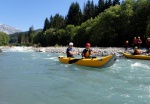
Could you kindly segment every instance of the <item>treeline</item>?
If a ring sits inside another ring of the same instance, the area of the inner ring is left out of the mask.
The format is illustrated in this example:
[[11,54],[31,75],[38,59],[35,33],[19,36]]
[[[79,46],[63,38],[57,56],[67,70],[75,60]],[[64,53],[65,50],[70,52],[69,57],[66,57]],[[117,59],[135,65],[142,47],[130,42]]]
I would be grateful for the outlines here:
[[120,2],[120,0],[99,0],[97,5],[93,3],[95,2],[88,0],[84,5],[84,7],[82,11],[79,4],[80,3],[74,2],[71,4],[68,13],[64,18],[61,14],[57,14],[54,16],[50,16],[50,18],[46,18],[44,24],[43,30],[40,32],[36,33],[35,34],[33,29],[29,28],[29,33],[26,35],[19,35],[18,39],[18,43],[29,44],[34,45],[32,44],[37,44],[43,46],[49,46],[60,45],[67,46],[70,41],[74,42],[75,46],[80,46],[78,47],[85,46],[85,42],[89,42],[93,45],[91,46],[100,46],[104,47],[113,46],[122,46],[124,42],[124,41],[129,40],[129,42],[136,36],[140,36],[142,40],[146,40],[146,37],[150,36],[150,0],[128,0]]
[[8,35],[6,33],[2,32],[0,32],[0,46],[7,45],[9,44],[9,39],[10,39]]

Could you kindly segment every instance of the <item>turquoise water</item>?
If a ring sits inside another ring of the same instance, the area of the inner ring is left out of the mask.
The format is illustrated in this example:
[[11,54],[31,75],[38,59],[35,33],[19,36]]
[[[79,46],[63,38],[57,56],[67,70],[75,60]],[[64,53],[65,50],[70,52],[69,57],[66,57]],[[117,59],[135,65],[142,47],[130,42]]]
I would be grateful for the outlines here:
[[0,104],[150,104],[150,61],[138,60],[134,60],[122,58],[118,59],[115,64],[111,67],[102,69],[94,68],[90,68],[73,65],[65,65],[60,63],[57,58],[58,54],[50,53],[23,52],[4,52],[0,54]]

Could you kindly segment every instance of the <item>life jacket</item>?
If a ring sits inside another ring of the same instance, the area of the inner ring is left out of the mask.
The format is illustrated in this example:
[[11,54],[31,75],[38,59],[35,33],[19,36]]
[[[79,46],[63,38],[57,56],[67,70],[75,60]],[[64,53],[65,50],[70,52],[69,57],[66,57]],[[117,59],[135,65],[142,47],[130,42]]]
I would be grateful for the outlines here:
[[137,44],[137,39],[133,39],[133,44]]
[[150,39],[147,39],[146,44],[149,45],[150,45]]
[[142,44],[142,40],[141,39],[137,39],[137,43],[140,44]]
[[71,49],[73,48],[68,47],[66,51],[67,57],[75,57],[73,55],[68,52],[73,50]]
[[128,42],[125,42],[124,46],[128,46]]
[[92,49],[91,51],[91,49],[87,50],[88,49],[84,49],[83,52],[83,57],[88,58],[91,54]]
[[141,51],[137,49],[135,51],[135,55],[140,55],[141,53]]

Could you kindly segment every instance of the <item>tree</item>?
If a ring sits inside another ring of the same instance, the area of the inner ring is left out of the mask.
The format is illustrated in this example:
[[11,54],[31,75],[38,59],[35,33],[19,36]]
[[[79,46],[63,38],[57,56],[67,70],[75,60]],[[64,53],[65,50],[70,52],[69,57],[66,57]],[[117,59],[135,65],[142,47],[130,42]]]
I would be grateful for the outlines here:
[[79,26],[82,22],[82,13],[80,8],[79,3],[76,2],[76,3],[73,2],[70,7],[66,18],[67,25],[70,24],[77,26]]
[[117,5],[116,4],[120,5],[120,0],[113,0],[113,6]]
[[68,43],[73,41],[75,34],[76,36],[77,27],[76,27],[73,25],[67,25],[65,29],[66,33],[66,38],[67,36],[66,42]]
[[50,20],[50,27],[53,28],[58,28],[56,29],[64,28],[66,24],[65,21],[64,17],[58,14],[56,14],[53,18],[51,15]]
[[[67,45],[70,41],[74,42],[75,46],[80,46],[78,47],[85,46],[85,42],[89,42],[93,45],[91,46],[103,46],[101,47],[110,46],[123,46],[124,41],[129,40],[129,42],[132,41],[132,40],[134,36],[138,36],[142,37],[143,42],[146,37],[150,36],[150,1],[148,0],[127,0],[123,1],[120,5],[120,0],[100,0],[98,1],[98,5],[94,5],[93,1],[88,0],[86,4],[84,6],[83,12],[83,16],[80,8],[78,3],[72,3],[70,7],[67,15],[65,18],[65,22],[66,24],[64,26],[64,19],[62,15],[57,14],[53,17],[52,15],[50,18],[50,22],[47,18],[45,21],[45,31],[38,33],[34,36],[34,41],[35,43],[39,43],[43,46],[53,46],[57,44],[62,45]],[[84,18],[84,22],[82,24],[82,18]],[[49,25],[46,25],[48,22],[49,22]]]
[[58,43],[59,45],[63,45],[64,46],[68,44],[67,42],[68,38],[64,29],[59,29],[56,34],[58,35],[58,39],[59,39]]
[[145,38],[150,37],[150,16],[147,24],[146,33],[146,34]]
[[150,12],[150,6],[149,8],[150,4],[149,6],[150,2],[147,0],[137,0],[134,5],[134,14],[132,19],[134,19],[132,21],[134,25],[134,30],[135,32],[134,33],[138,36],[139,36],[143,39],[147,37],[145,37],[147,25],[149,20]]
[[53,28],[51,28],[47,30],[40,36],[42,37],[41,40],[41,45],[44,46],[53,46],[57,44],[59,40],[58,39],[58,35],[56,33],[57,29]]
[[28,35],[29,39],[29,43],[32,44],[33,44],[33,38],[35,34],[34,29],[34,27],[32,25],[29,29]]
[[46,18],[44,24],[43,32],[44,31],[45,31],[50,28],[50,23],[48,19],[49,18]]
[[104,0],[99,0],[98,3],[98,8],[97,8],[98,10],[98,14],[102,12],[104,12],[105,8],[105,4]]
[[96,12],[93,0],[92,1],[91,3],[90,0],[88,0],[85,6],[84,5],[83,14],[83,22],[84,22],[89,19],[92,18],[94,18],[96,13]]
[[18,37],[18,43],[21,44],[25,44],[25,34],[24,33],[20,33]]
[[0,32],[0,46],[4,45],[8,45],[9,43],[9,39],[10,39],[8,35],[6,33],[2,32]]

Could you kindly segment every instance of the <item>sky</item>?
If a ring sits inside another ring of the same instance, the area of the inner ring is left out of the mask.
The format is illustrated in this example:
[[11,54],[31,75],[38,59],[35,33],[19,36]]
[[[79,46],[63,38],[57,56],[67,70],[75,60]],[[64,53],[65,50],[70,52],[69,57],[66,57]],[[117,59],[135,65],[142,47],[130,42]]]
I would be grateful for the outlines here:
[[[58,13],[63,16],[66,16],[68,12],[70,6],[72,2],[77,2],[80,4],[80,8],[83,9],[84,3],[85,3],[89,0],[0,0],[0,5],[1,3],[0,10],[0,24],[4,24],[17,28],[22,31],[28,31],[29,29],[29,27],[33,26],[35,30],[36,29],[42,29],[44,25],[44,22],[46,18],[50,18],[51,14],[53,16],[57,13]],[[98,4],[98,0],[93,0],[95,4]]]

